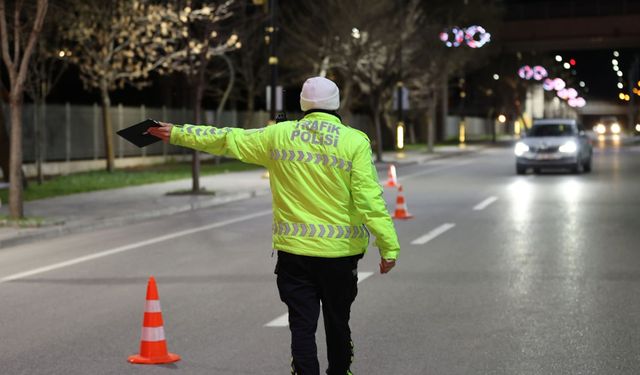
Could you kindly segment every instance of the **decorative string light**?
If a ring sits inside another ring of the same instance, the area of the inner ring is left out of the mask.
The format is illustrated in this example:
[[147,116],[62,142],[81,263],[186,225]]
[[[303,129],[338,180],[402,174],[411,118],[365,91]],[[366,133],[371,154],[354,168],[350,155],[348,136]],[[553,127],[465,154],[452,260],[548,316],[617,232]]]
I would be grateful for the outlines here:
[[471,48],[480,48],[490,41],[491,35],[481,26],[477,25],[473,25],[466,28],[461,28],[457,26],[454,26],[449,29],[443,30],[439,35],[440,40],[448,47],[459,47],[464,43]]
[[534,80],[539,81],[547,77],[548,73],[546,69],[542,66],[538,66],[530,67],[529,65],[525,65],[518,70],[518,75],[523,79],[529,80],[533,78]]
[[[518,69],[518,76],[523,79],[530,80],[542,81],[543,89],[547,91],[556,91],[556,95],[560,98],[567,101],[568,105],[572,107],[584,107],[586,104],[586,100],[578,95],[579,95],[577,90],[573,88],[568,88],[565,81],[560,78],[549,78],[547,70],[543,67],[538,65],[532,67],[528,65],[525,65]],[[555,59],[560,62],[562,59],[558,54]],[[581,80],[580,87],[585,87],[585,83]],[[570,65],[570,63],[565,63],[566,65]],[[575,60],[571,59],[575,63]]]

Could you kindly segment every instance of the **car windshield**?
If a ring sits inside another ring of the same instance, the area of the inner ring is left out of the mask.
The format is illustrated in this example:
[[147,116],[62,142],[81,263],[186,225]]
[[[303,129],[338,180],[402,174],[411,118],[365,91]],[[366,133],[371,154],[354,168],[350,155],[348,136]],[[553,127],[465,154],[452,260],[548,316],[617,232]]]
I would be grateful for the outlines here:
[[573,126],[566,124],[546,124],[544,125],[537,125],[532,127],[528,135],[534,137],[543,137],[566,136],[575,134]]

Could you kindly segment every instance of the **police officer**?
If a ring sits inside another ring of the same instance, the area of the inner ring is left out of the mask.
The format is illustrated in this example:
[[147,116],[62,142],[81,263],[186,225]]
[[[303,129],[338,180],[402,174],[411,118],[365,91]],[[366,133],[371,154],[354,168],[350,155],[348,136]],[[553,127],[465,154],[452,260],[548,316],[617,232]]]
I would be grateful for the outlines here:
[[372,159],[370,141],[365,134],[344,124],[336,111],[339,107],[339,91],[334,82],[322,77],[312,77],[304,83],[300,96],[300,105],[305,117],[296,121],[287,121],[258,129],[218,128],[207,126],[161,124],[159,128],[150,128],[148,132],[170,143],[218,155],[230,156],[245,162],[261,165],[268,169],[273,200],[273,248],[279,253],[276,268],[278,290],[282,301],[288,306],[291,335],[292,375],[319,375],[315,335],[321,306],[326,333],[329,375],[351,374],[350,367],[353,356],[353,346],[349,324],[350,309],[357,293],[357,263],[368,247],[370,233],[374,234],[381,258],[379,266],[381,273],[388,273],[394,266],[400,250],[394,226],[382,197],[382,191]]

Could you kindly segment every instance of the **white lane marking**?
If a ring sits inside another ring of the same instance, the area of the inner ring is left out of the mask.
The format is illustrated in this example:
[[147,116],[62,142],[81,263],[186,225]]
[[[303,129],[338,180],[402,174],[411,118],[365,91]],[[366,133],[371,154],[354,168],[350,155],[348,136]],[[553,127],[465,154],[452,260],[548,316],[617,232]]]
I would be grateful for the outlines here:
[[[288,325],[288,313],[286,313],[271,321],[264,325],[264,327],[287,327]],[[374,272],[358,272],[358,284],[365,280],[367,278],[374,274],[372,273]]]
[[491,196],[480,203],[473,207],[473,210],[482,210],[497,200],[498,198],[494,196]]
[[412,178],[418,176],[429,174],[437,172],[444,170],[453,168],[464,165],[469,164],[475,161],[474,159],[470,159],[465,161],[464,161],[450,165],[448,165],[431,169],[421,171],[406,175],[402,177],[398,177],[398,181],[407,179]]
[[0,278],[0,284],[11,281],[24,278],[38,274],[85,262],[115,254],[132,250],[142,247],[204,231],[221,227],[236,223],[271,214],[273,210],[265,210],[256,213],[203,226],[173,233],[151,239],[130,244],[93,254],[50,265],[15,274]]
[[288,313],[286,313],[271,321],[264,325],[264,327],[284,327],[288,326]]
[[455,223],[445,223],[436,228],[424,235],[418,238],[411,242],[412,245],[422,245],[432,240],[438,236],[455,227]]

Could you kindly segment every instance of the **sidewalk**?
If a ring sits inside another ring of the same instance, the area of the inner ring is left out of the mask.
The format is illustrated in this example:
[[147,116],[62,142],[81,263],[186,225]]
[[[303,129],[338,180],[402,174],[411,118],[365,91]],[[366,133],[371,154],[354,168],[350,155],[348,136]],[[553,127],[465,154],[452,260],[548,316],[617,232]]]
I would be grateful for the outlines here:
[[[77,194],[28,202],[24,206],[25,216],[43,218],[46,225],[35,228],[0,227],[0,249],[29,242],[102,228],[126,225],[145,220],[188,211],[220,205],[231,202],[269,194],[269,180],[263,177],[265,169],[258,169],[253,171],[237,172],[201,177],[200,186],[209,191],[215,191],[215,195],[167,195],[167,193],[190,189],[191,179]],[[456,146],[447,146],[437,147],[432,155],[422,151],[386,152],[383,156],[383,163],[376,164],[380,171],[385,171],[388,164],[402,165],[428,162],[429,160],[475,152],[487,146],[481,145],[468,145],[463,148]],[[0,215],[8,215],[8,208],[4,203],[0,209]]]

